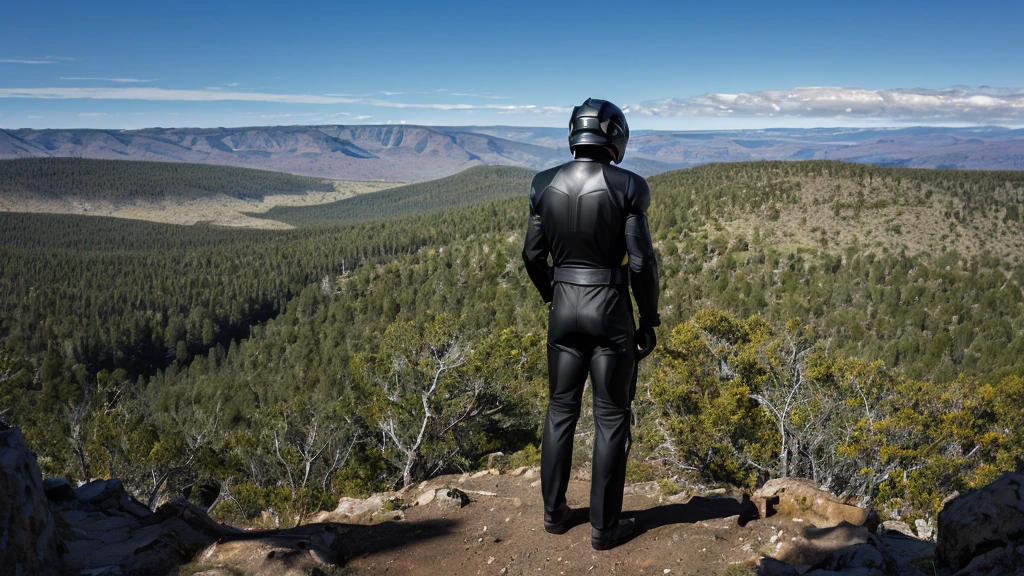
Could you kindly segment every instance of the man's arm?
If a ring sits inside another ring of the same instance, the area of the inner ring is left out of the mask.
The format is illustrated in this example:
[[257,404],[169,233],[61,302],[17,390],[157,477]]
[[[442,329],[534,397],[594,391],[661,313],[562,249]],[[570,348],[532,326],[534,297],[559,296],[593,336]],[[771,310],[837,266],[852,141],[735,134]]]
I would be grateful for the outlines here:
[[547,261],[550,250],[549,244],[544,234],[536,204],[537,196],[535,187],[531,186],[529,222],[526,234],[524,248],[522,254],[527,272],[545,302],[551,302],[553,298],[553,289],[552,284],[553,272]]
[[633,177],[630,182],[627,198],[629,202],[629,212],[625,223],[626,245],[629,256],[630,280],[633,296],[639,312],[641,332],[645,328],[652,328],[660,325],[660,317],[658,313],[659,287],[658,268],[647,223],[646,212],[650,202],[650,192],[646,183],[641,177]]

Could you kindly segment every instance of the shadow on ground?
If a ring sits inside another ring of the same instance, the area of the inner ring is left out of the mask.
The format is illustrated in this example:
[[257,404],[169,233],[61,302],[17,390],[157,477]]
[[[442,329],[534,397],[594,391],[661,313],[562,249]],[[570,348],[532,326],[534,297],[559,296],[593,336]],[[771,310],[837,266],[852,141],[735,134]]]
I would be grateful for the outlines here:
[[416,542],[439,538],[449,535],[458,523],[447,519],[440,519],[415,522],[387,522],[370,525],[354,525],[336,524],[341,543],[340,546],[341,564],[354,557],[367,555],[395,548],[403,547]]
[[738,524],[743,527],[747,522],[759,518],[756,506],[746,497],[740,502],[732,498],[710,498],[695,496],[685,503],[663,505],[644,510],[624,512],[623,518],[634,518],[639,534],[653,529],[672,524],[695,523],[702,521],[738,516]]

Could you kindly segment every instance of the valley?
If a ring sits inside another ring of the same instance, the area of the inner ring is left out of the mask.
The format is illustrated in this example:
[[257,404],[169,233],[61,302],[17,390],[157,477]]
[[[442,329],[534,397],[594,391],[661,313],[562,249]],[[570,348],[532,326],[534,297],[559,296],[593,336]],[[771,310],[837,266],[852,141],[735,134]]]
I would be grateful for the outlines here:
[[[200,488],[230,495],[233,505],[217,508],[217,520],[250,527],[271,507],[287,520],[334,507],[339,497],[396,489],[407,483],[488,467],[498,451],[503,470],[536,465],[546,395],[545,308],[522,270],[521,256],[530,170],[483,165],[443,179],[364,193],[331,203],[245,214],[290,226],[286,231],[174,225],[98,216],[0,213],[0,312],[4,344],[0,358],[0,401],[5,419],[23,430],[45,475],[76,479],[118,476],[131,493],[151,506],[178,495],[198,502]],[[933,519],[946,496],[986,484],[1023,457],[1024,363],[1024,228],[1020,215],[1024,173],[1009,171],[924,170],[826,161],[711,163],[652,176],[649,221],[661,272],[660,347],[640,368],[629,482],[656,482],[664,490],[734,486],[748,490],[779,474],[810,478],[844,498],[874,507],[884,519]],[[24,189],[35,198],[86,198],[118,203],[255,197],[241,172],[214,189],[152,188],[158,172],[132,173],[143,163],[113,163],[116,187]],[[336,182],[277,179],[286,176],[260,172],[261,195],[330,197]],[[589,404],[582,415],[573,466],[586,473],[592,439]],[[768,407],[786,394],[798,400],[781,421]],[[181,170],[209,169],[211,178],[224,168],[183,164]]]

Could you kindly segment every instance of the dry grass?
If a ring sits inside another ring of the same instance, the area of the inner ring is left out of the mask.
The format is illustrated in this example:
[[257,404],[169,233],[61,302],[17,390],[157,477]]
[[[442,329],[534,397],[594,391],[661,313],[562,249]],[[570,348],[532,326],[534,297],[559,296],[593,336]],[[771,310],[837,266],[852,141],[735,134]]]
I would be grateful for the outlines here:
[[[955,251],[966,256],[977,255],[987,251],[1006,262],[1016,264],[1024,253],[1024,227],[1020,222],[1010,221],[1004,222],[1002,213],[973,214],[967,222],[959,222],[947,216],[947,212],[963,211],[963,202],[935,192],[929,199],[926,195],[927,187],[918,192],[908,188],[898,189],[889,182],[864,189],[847,180],[803,179],[798,204],[781,207],[780,217],[776,220],[768,220],[759,214],[745,213],[721,216],[721,224],[731,233],[750,237],[755,228],[759,228],[763,237],[776,246],[807,246],[837,251],[847,246],[858,245],[868,250],[897,252],[904,248],[909,254],[926,253],[937,255],[947,251]],[[863,207],[853,208],[859,191]]]
[[267,195],[261,200],[245,200],[222,195],[190,200],[168,200],[145,202],[118,203],[67,198],[44,198],[26,195],[0,195],[0,212],[19,212],[73,214],[115,217],[185,225],[204,223],[221,226],[266,229],[289,229],[294,227],[282,222],[248,216],[244,213],[264,213],[277,206],[306,206],[330,203],[361,194],[375,192],[400,185],[396,183],[336,181],[332,192],[308,192],[304,194],[280,195]]

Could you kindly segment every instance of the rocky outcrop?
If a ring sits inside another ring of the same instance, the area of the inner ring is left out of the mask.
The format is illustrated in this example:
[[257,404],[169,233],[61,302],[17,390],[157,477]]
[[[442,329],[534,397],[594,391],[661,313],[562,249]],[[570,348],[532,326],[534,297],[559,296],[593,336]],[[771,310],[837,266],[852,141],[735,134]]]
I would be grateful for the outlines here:
[[939,514],[936,555],[940,564],[964,575],[983,574],[990,575],[1024,573],[1024,474],[1008,472],[992,483],[974,492],[957,497],[948,503]]
[[187,563],[200,551],[217,539],[242,532],[214,522],[203,510],[183,500],[172,500],[154,513],[127,493],[118,479],[93,481],[75,490],[75,498],[67,502],[53,503],[54,515],[60,519],[61,533],[68,548],[66,563],[72,573],[91,571],[103,574],[161,574]]
[[192,566],[196,572],[212,576],[217,574],[232,575],[241,573],[252,576],[305,576],[311,574],[322,574],[331,566],[336,566],[342,562],[341,543],[338,533],[339,528],[332,524],[312,524],[286,530],[259,532],[247,534],[234,539],[213,543],[200,553]]
[[863,526],[869,517],[869,510],[841,502],[837,497],[828,492],[817,487],[812,481],[793,478],[771,479],[755,492],[754,499],[762,510],[761,517],[768,517],[777,514],[799,519],[814,527],[821,528],[829,528],[837,526],[845,522],[855,526]]
[[868,544],[871,540],[871,535],[866,528],[847,524],[826,528],[806,528],[795,534],[780,537],[770,556],[794,566],[810,566],[829,563],[833,556],[842,551]]
[[0,431],[0,533],[0,575],[59,574],[63,568],[62,554],[64,548],[44,493],[41,472],[34,455],[28,448],[20,429],[9,428]]

